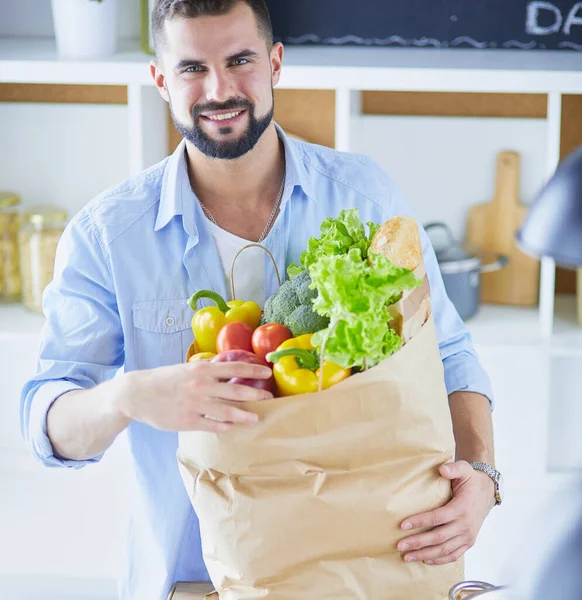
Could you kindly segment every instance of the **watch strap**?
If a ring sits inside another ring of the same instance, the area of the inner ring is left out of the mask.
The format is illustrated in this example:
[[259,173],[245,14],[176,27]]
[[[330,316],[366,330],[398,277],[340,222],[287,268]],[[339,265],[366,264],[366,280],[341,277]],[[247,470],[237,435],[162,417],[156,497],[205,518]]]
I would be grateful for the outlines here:
[[499,483],[500,473],[490,465],[484,462],[472,462],[470,464],[473,469],[481,471],[488,475],[493,481],[495,485],[495,504],[500,506],[502,499],[501,500],[500,488]]

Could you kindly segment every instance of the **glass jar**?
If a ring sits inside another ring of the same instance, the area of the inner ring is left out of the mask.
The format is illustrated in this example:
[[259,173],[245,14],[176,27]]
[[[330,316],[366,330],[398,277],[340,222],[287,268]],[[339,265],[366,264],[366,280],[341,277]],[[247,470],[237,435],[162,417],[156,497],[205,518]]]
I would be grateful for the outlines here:
[[20,196],[10,192],[0,192],[0,302],[5,303],[19,301],[21,296],[21,286],[19,264],[18,234],[20,227]]
[[22,216],[22,223],[19,235],[19,244],[22,286],[22,300],[25,307],[33,312],[42,312],[42,296],[45,288],[53,280],[55,257],[58,243],[66,226],[67,212],[57,207],[49,206],[42,206],[24,212]]

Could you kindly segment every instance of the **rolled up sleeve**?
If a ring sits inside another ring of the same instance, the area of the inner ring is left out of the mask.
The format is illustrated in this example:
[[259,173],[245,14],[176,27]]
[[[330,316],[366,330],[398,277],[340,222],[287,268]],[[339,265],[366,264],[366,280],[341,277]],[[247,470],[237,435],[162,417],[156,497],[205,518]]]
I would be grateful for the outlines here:
[[81,212],[67,227],[58,245],[53,279],[43,293],[43,309],[46,319],[41,335],[36,373],[22,388],[20,403],[21,434],[36,458],[47,467],[63,467],[77,469],[100,460],[101,456],[82,461],[65,460],[55,455],[47,431],[47,414],[53,403],[65,393],[75,390],[89,389],[113,377],[123,364],[124,356],[122,330],[114,291],[113,282],[106,255],[92,224],[89,213]]
[[[490,379],[480,362],[468,330],[447,294],[433,247],[425,230],[421,226],[421,237],[423,248],[423,255],[431,292],[431,302],[439,343],[439,348],[443,363],[445,383],[449,395],[457,391],[475,392],[487,396],[493,409],[494,400]],[[409,215],[417,218],[415,213],[394,184],[390,182],[391,192],[390,213],[386,217],[401,215]]]

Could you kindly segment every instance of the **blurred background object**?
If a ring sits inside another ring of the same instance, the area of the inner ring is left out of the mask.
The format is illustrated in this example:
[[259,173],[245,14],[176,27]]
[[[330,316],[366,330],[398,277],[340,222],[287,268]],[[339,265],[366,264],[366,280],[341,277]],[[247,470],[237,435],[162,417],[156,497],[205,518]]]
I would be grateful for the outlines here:
[[529,207],[520,202],[519,194],[520,170],[521,162],[519,152],[499,152],[497,159],[497,171],[494,196],[492,202],[472,207],[469,211],[467,219],[466,247],[477,249],[482,253],[499,253],[509,258],[509,265],[501,270],[492,270],[485,273],[482,278],[481,300],[485,303],[524,306],[534,306],[538,304],[539,294],[540,261],[518,250],[515,240],[515,235],[527,215]]
[[[479,310],[483,294],[483,288],[485,277],[501,270],[505,271],[510,260],[507,255],[482,253],[479,248],[473,253],[462,248],[460,243],[456,241],[450,229],[445,223],[437,222],[424,225],[434,247],[437,259],[447,293],[462,319],[467,320],[475,316]],[[483,231],[488,232],[487,224],[483,222]],[[437,236],[436,231],[440,231],[440,240]],[[471,248],[477,248],[475,244]]]
[[82,60],[103,58],[115,54],[117,47],[117,35],[119,0],[52,0],[52,10],[58,55],[63,59],[76,60]]
[[66,226],[67,212],[55,206],[40,206],[24,212],[22,216],[22,222],[18,237],[23,305],[28,309],[35,312],[42,312],[42,296],[45,288],[53,280],[55,258],[58,243]]
[[18,233],[20,225],[20,198],[17,194],[10,192],[0,192],[0,303],[16,302],[20,300],[21,292],[21,286],[19,268],[18,239]]

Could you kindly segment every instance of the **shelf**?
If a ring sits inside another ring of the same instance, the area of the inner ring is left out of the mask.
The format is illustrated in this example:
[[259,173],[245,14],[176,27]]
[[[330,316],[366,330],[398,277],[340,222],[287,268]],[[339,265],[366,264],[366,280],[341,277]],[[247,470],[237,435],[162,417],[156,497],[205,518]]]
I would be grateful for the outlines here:
[[153,85],[147,66],[151,58],[139,50],[137,44],[121,43],[119,52],[111,58],[95,61],[72,61],[58,58],[54,38],[0,38],[0,82],[24,83],[124,85],[135,84],[141,85],[148,84]]
[[576,314],[576,297],[572,295],[557,295],[555,302],[554,331],[550,339],[542,337],[538,307],[529,308],[494,305],[482,305],[480,311],[474,318],[467,321],[467,326],[472,335],[475,347],[504,349],[522,347],[540,347],[549,350],[552,355],[582,355],[582,326],[577,323]]
[[[284,67],[279,88],[376,90],[535,93],[582,93],[582,53],[567,51],[534,51],[455,49],[331,47],[314,46],[286,46]],[[120,52],[111,58],[94,61],[71,61],[58,59],[54,38],[0,38],[0,82],[25,83],[54,83],[120,85],[153,85],[147,66],[152,57],[140,51],[137,42],[121,44]]]
[[[478,314],[467,322],[467,326],[472,335],[475,347],[482,348],[502,349],[524,347],[540,347],[551,351],[552,355],[582,356],[582,326],[576,322],[576,297],[568,295],[557,295],[556,300],[556,309],[554,323],[554,333],[549,340],[541,335],[538,307],[528,308],[505,306],[483,305]],[[37,340],[45,321],[45,316],[28,311],[20,305],[0,305],[0,340],[29,338]]]

